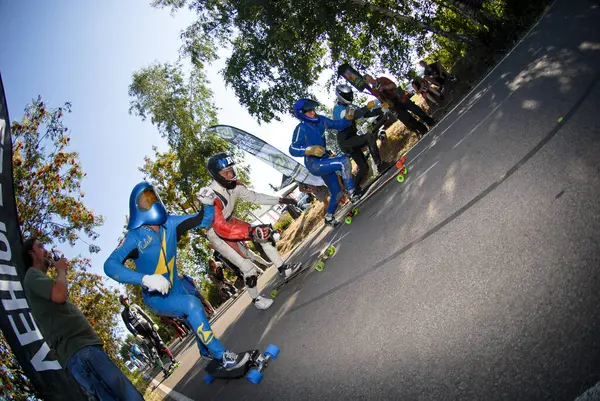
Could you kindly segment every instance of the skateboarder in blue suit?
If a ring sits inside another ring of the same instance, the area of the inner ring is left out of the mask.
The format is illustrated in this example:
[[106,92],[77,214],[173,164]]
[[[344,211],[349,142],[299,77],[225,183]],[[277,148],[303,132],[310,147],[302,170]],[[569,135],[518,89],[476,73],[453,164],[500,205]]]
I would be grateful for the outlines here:
[[[178,276],[176,262],[177,242],[185,232],[191,229],[209,227],[213,221],[214,209],[212,205],[204,205],[198,214],[178,216],[168,214],[158,195],[149,183],[141,182],[132,189],[129,205],[130,213],[127,233],[105,263],[104,268],[106,274],[118,282],[142,286],[142,294],[145,304],[156,314],[171,317],[184,317],[194,330],[201,355],[219,360],[224,368],[233,370],[245,364],[251,356],[247,353],[237,354],[226,350],[214,334],[207,319],[200,300],[187,292]],[[134,261],[136,269],[132,270],[123,264],[129,259]],[[200,202],[212,203],[214,199],[204,202],[199,195]]]
[[355,201],[354,190],[350,160],[347,156],[331,157],[326,149],[325,129],[343,130],[352,124],[353,114],[350,109],[345,115],[345,119],[335,121],[317,114],[315,110],[319,103],[310,99],[300,99],[294,105],[294,114],[301,121],[295,129],[289,151],[292,156],[304,158],[305,165],[312,174],[323,178],[331,194],[330,200],[325,217],[325,223],[334,227],[340,224],[332,217],[342,196],[341,190],[336,173],[341,175],[344,186],[353,201]]

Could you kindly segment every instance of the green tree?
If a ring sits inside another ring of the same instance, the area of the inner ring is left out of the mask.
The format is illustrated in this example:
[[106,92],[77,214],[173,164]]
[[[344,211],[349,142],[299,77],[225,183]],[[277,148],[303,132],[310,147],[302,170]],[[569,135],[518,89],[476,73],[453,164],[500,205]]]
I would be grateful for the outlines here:
[[[54,249],[62,244],[74,246],[77,241],[93,241],[99,236],[95,229],[103,224],[103,217],[86,207],[84,201],[85,194],[81,191],[81,181],[85,176],[76,152],[69,151],[70,138],[68,134],[68,129],[63,122],[64,114],[70,112],[71,106],[68,102],[63,106],[52,109],[47,107],[42,98],[38,97],[27,106],[23,118],[12,123],[13,147],[13,166],[17,209],[22,230],[24,237],[35,236],[42,242]],[[68,275],[70,300],[82,311],[104,343],[105,350],[116,362],[118,333],[116,315],[118,308],[117,292],[107,286],[103,277],[88,271],[91,266],[90,258],[79,256],[69,260],[70,269]],[[98,252],[99,248],[91,243],[90,252]]]
[[201,70],[195,69],[188,77],[184,74],[180,65],[165,64],[152,65],[134,73],[132,82],[129,88],[130,102],[130,113],[140,116],[144,120],[149,118],[177,156],[179,176],[177,182],[177,190],[187,194],[189,200],[199,188],[209,183],[210,178],[204,167],[208,158],[214,154],[228,149],[228,144],[214,135],[203,132],[207,127],[216,124],[216,109],[205,76]]
[[215,58],[213,50],[201,58],[197,55],[224,43],[231,43],[232,53],[227,60],[223,73],[226,83],[232,87],[241,103],[260,121],[268,122],[289,111],[294,101],[310,94],[311,87],[316,84],[324,72],[331,74],[342,61],[348,61],[361,70],[373,68],[377,70],[385,69],[400,76],[410,61],[411,52],[417,47],[419,51],[424,50],[431,33],[454,41],[473,43],[472,36],[478,33],[478,28],[469,18],[462,18],[463,26],[452,31],[442,29],[436,13],[440,6],[430,1],[403,1],[381,0],[377,1],[345,0],[334,2],[322,2],[315,0],[291,0],[274,2],[253,0],[220,1],[216,0],[156,0],[153,4],[158,7],[169,7],[174,11],[186,6],[198,13],[198,20],[183,33],[186,39],[183,48],[183,55],[195,54],[198,68]]

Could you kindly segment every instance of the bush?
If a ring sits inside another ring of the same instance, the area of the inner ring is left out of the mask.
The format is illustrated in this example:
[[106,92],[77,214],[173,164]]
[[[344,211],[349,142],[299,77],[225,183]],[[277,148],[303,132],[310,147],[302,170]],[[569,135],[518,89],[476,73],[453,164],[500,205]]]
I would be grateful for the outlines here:
[[283,231],[289,227],[294,221],[294,220],[289,213],[290,212],[285,212],[280,218],[273,226],[275,230],[279,230]]

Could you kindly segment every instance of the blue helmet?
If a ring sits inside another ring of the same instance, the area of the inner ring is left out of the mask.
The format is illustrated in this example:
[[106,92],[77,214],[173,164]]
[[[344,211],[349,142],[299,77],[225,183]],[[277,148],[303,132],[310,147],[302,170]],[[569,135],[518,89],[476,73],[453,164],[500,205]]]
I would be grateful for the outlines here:
[[311,122],[319,122],[319,117],[317,116],[314,118],[310,118],[304,114],[308,111],[315,110],[319,104],[317,101],[310,99],[304,98],[297,101],[294,105],[294,115],[302,121]]
[[[237,172],[235,166],[235,162],[232,156],[224,152],[220,152],[210,157],[206,164],[206,168],[210,176],[222,186],[225,188],[230,190],[235,188],[237,184]],[[221,171],[227,169],[231,169],[232,173],[231,179],[227,179],[221,175]]]
[[150,183],[144,181],[137,184],[133,189],[130,196],[129,205],[130,216],[127,228],[130,230],[135,229],[143,225],[161,225],[167,220],[167,211],[160,198]]

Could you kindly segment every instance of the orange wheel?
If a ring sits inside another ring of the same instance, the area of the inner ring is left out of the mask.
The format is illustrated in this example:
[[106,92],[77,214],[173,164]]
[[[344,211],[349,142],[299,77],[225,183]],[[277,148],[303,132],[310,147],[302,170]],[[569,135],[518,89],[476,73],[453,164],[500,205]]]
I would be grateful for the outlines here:
[[405,156],[402,156],[400,160],[401,160],[402,164],[404,164],[406,159]]
[[403,164],[404,163],[400,160],[396,162],[396,168],[398,169],[402,168]]

